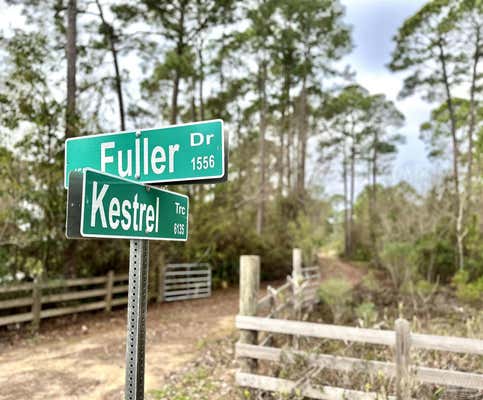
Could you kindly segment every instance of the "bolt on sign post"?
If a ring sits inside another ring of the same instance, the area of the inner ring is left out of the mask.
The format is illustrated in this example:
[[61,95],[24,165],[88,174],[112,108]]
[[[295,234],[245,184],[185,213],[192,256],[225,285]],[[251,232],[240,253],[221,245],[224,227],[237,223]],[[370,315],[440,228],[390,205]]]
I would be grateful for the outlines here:
[[223,129],[223,120],[212,120],[168,127],[80,137],[68,139],[65,145],[65,171],[64,185],[68,189],[67,204],[66,235],[69,239],[92,238],[130,239],[130,252],[126,351],[126,373],[125,400],[144,400],[144,372],[149,253],[148,240],[165,240],[186,241],[188,237],[189,200],[187,196],[144,184],[213,183],[227,181],[228,161],[228,142]]

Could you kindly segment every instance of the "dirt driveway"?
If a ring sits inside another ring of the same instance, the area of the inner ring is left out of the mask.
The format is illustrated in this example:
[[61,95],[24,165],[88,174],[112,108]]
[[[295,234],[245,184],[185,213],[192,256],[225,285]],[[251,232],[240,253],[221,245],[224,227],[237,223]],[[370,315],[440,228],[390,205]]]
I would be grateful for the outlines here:
[[[0,400],[20,400],[61,399],[70,400],[123,399],[125,372],[125,345],[126,311],[122,308],[108,316],[101,314],[79,316],[75,322],[71,320],[55,321],[44,324],[43,332],[35,338],[15,340],[12,344],[0,342]],[[166,375],[173,372],[195,356],[197,348],[204,340],[226,335],[232,331],[234,319],[238,305],[238,289],[228,289],[215,292],[210,299],[151,305],[148,310],[146,345],[146,363],[145,386],[146,391],[160,388]]]
[[[33,338],[0,338],[0,400],[58,400],[120,400],[124,398],[126,313],[125,309],[120,309],[108,315],[101,313],[93,314],[87,313],[64,319],[54,319],[43,322],[40,334]],[[146,344],[145,392],[160,388],[168,375],[180,369],[197,355],[197,350],[204,341],[227,336],[234,330],[234,320],[238,307],[238,288],[215,291],[211,298],[191,301],[159,304],[152,304],[148,309]],[[345,277],[354,284],[361,280],[363,272],[349,264],[330,258],[321,256],[319,260],[323,280],[333,276]],[[283,282],[270,282],[276,288]]]

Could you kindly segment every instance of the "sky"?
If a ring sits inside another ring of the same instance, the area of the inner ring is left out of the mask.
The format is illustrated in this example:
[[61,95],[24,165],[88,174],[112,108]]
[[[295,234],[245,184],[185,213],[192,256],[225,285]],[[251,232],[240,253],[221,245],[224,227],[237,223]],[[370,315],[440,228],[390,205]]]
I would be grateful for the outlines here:
[[350,64],[356,72],[356,81],[373,93],[383,93],[391,100],[395,102],[397,107],[405,116],[406,120],[405,125],[400,131],[406,138],[406,144],[401,146],[393,167],[393,171],[386,179],[386,183],[394,183],[403,179],[409,180],[416,185],[429,181],[428,177],[438,166],[432,164],[428,159],[424,143],[419,138],[419,126],[429,118],[431,105],[424,101],[417,95],[401,100],[397,99],[406,73],[392,73],[386,66],[390,60],[392,51],[394,47],[392,39],[403,22],[417,11],[427,1],[421,0],[340,0],[346,8],[346,22],[352,25],[353,39],[355,47],[352,53],[343,60],[346,64]]

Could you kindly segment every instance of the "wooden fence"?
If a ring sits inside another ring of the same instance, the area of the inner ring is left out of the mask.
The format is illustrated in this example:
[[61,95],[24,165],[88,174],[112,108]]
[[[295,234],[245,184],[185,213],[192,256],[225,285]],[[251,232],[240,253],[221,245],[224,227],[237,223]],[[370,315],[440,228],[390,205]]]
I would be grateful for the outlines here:
[[[249,287],[248,282],[257,281],[256,277],[241,279],[240,296],[240,312],[236,319],[236,326],[240,331],[240,339],[236,346],[236,354],[240,361],[241,370],[236,374],[236,380],[238,385],[250,388],[283,393],[295,393],[308,398],[330,400],[342,399],[377,400],[378,394],[327,386],[323,387],[310,385],[310,378],[318,374],[323,369],[328,369],[347,372],[354,371],[362,371],[368,373],[383,373],[386,377],[396,379],[396,396],[389,396],[388,399],[410,400],[410,390],[414,380],[424,383],[472,389],[481,395],[483,388],[483,374],[446,370],[410,365],[410,349],[423,349],[483,355],[483,340],[411,333],[408,322],[402,319],[396,320],[395,331],[369,329],[321,324],[276,318],[278,312],[282,309],[282,305],[273,306],[280,291],[286,291],[285,285],[257,301],[256,286]],[[290,335],[290,337],[299,337],[340,340],[354,342],[384,345],[395,348],[395,362],[368,361],[355,358],[335,356],[326,354],[313,354],[297,350],[297,342],[293,342],[292,347],[283,349],[270,346],[272,341],[266,339],[275,334]],[[297,381],[256,374],[258,360],[273,362],[293,363],[301,357],[307,361],[309,368],[304,378]],[[259,270],[250,266],[250,262],[242,258],[241,275],[257,274]],[[255,315],[268,306],[273,310],[268,315],[261,317]],[[293,306],[297,301],[293,295],[292,301],[283,303],[284,309],[290,302]],[[264,338],[259,340],[259,332],[263,332]]]
[[[0,326],[18,323],[31,322],[33,331],[38,330],[41,319],[48,318],[94,310],[104,310],[108,312],[115,306],[125,305],[128,301],[128,274],[116,275],[111,271],[105,276],[42,282],[38,281],[6,286],[0,286],[0,314]],[[168,302],[180,300],[204,298],[211,295],[211,267],[207,264],[195,264],[170,264],[158,267],[155,290],[150,293],[150,299],[154,298],[159,302],[164,301]]]
[[[258,293],[260,282],[260,260],[258,256],[241,256],[240,263],[240,315],[249,316],[255,316],[262,313],[267,319],[279,317],[302,319],[304,309],[309,309],[318,301],[317,290],[320,278],[318,268],[314,267],[303,269],[300,249],[293,249],[293,266],[292,275],[287,277],[287,282],[277,289],[267,286],[268,294],[258,300]],[[271,345],[274,336],[268,332],[264,335],[259,335],[255,330],[241,330],[239,344],[253,345],[258,343],[262,346]],[[242,370],[252,371],[255,363],[248,358],[241,358]],[[298,346],[297,337],[292,337],[294,346]]]
[[[31,322],[33,330],[37,330],[41,319],[94,310],[104,309],[109,312],[113,306],[127,304],[128,274],[116,276],[111,272],[105,276],[90,278],[71,279],[55,282],[49,282],[43,283],[39,282],[0,287],[0,294],[11,293],[15,298],[0,301],[0,310],[16,310],[0,318],[0,326],[16,323]],[[26,308],[30,308],[29,312],[25,312]],[[49,291],[54,293],[45,293]]]
[[211,267],[207,264],[185,263],[187,264],[169,264],[165,267],[164,290],[164,300],[167,302],[190,299],[197,299],[211,296]]
[[[116,275],[110,270],[106,276],[72,279],[44,282],[39,281],[6,286],[0,286],[0,296],[5,299],[0,300],[0,312],[7,314],[0,317],[0,326],[18,323],[31,322],[33,331],[38,330],[41,319],[48,318],[94,310],[104,310],[108,313],[113,307],[128,304],[128,274]],[[150,299],[156,298],[159,303],[163,298],[163,282],[162,266],[157,272],[156,290],[150,293]]]

